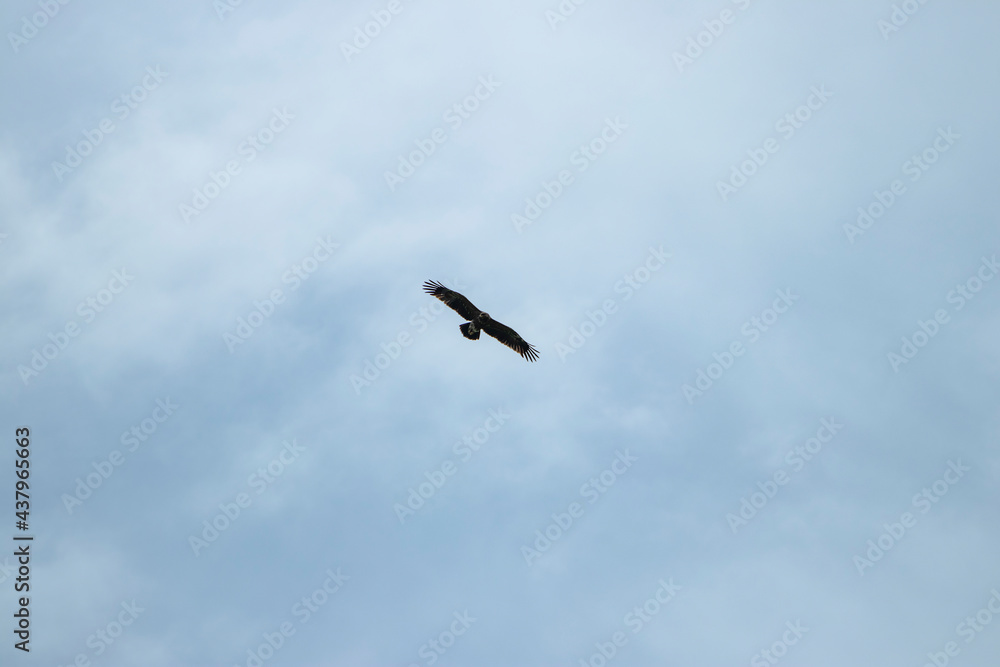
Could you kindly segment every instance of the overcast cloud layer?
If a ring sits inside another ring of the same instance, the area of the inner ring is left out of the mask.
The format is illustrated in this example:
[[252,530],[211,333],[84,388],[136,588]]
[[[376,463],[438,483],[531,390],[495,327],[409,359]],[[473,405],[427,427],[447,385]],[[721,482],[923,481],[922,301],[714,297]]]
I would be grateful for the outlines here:
[[[529,0],[487,4],[452,1],[91,3],[17,0],[1,9],[0,240],[3,432],[0,579],[4,665],[513,665],[990,666],[1000,653],[999,380],[1000,246],[996,200],[1000,6],[993,2],[693,2]],[[31,652],[15,650],[14,429],[30,427]],[[458,289],[541,350],[533,365],[491,339],[464,340],[459,317],[420,290],[429,278]]]

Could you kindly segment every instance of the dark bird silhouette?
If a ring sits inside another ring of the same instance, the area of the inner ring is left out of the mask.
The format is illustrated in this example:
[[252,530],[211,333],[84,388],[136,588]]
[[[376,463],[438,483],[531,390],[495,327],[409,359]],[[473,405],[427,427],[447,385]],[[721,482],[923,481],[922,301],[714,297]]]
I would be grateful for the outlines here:
[[529,344],[513,329],[491,318],[489,314],[477,308],[463,295],[447,288],[435,281],[426,281],[423,285],[425,292],[436,297],[458,313],[468,321],[460,326],[460,330],[465,337],[472,340],[479,340],[481,330],[513,350],[527,360],[532,362],[538,359],[539,353],[535,347]]

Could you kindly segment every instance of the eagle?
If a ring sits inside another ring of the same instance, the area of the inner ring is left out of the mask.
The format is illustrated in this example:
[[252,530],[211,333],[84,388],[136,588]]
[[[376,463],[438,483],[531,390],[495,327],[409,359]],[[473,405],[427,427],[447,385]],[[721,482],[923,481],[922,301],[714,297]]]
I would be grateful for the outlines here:
[[525,359],[531,362],[537,360],[539,353],[535,347],[529,344],[513,329],[491,318],[489,314],[477,308],[464,295],[449,289],[436,281],[426,281],[423,285],[425,292],[436,297],[458,313],[468,321],[460,326],[461,333],[469,340],[479,340],[481,330],[496,339],[519,354]]

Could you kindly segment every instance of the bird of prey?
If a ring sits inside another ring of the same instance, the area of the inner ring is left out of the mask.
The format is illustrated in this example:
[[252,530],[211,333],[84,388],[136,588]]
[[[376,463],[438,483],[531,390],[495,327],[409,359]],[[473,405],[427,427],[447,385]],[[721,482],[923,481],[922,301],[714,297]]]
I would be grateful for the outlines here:
[[524,341],[518,333],[509,327],[491,318],[489,314],[480,310],[475,306],[463,295],[447,288],[435,281],[426,281],[423,285],[425,292],[436,297],[458,313],[468,321],[460,326],[460,330],[465,337],[472,340],[479,340],[481,330],[493,337],[518,353],[527,360],[533,362],[539,357],[538,349]]

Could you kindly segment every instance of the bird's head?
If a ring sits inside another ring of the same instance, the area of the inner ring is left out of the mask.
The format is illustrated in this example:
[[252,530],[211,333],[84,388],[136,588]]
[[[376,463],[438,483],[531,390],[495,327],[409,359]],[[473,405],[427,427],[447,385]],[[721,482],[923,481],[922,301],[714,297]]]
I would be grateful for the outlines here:
[[480,313],[480,314],[478,319],[480,323],[484,323],[488,322],[492,319],[491,318],[489,314],[485,312]]

